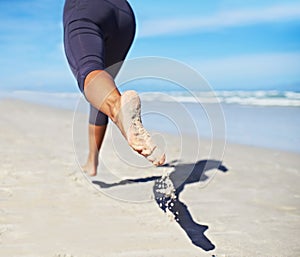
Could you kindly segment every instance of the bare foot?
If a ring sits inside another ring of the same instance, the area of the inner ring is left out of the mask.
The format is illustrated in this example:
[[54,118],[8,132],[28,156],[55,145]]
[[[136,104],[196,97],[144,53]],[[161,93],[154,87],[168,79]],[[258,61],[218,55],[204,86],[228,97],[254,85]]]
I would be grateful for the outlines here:
[[96,176],[97,174],[98,161],[95,161],[88,159],[85,165],[81,167],[83,168],[82,169],[87,175],[92,176]]
[[119,128],[133,150],[134,150],[145,157],[155,165],[157,166],[162,165],[165,161],[165,154],[156,146],[152,140],[150,134],[146,130],[143,125],[141,121],[141,104],[140,99],[137,92],[131,90],[125,92],[121,97],[120,110],[116,120],[116,124]]

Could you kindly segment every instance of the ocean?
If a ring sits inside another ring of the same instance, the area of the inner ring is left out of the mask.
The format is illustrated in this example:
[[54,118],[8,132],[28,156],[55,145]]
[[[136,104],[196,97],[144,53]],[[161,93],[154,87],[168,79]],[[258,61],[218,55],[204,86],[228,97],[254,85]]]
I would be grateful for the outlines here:
[[[177,91],[153,92],[140,92],[143,105],[143,120],[146,127],[152,130],[177,134],[185,134],[198,135],[205,138],[224,136],[227,142],[256,146],[300,153],[300,92],[292,91],[273,90],[263,91],[248,91],[236,90],[234,91],[196,92],[190,93]],[[13,91],[11,92],[0,92],[0,99],[9,98],[14,98],[64,109],[75,110],[77,105],[86,105],[86,111],[88,106],[82,96],[78,93],[54,93],[31,91]],[[221,111],[222,117],[218,116],[216,121],[214,109]],[[214,128],[218,126],[216,130],[220,135],[213,134]]]

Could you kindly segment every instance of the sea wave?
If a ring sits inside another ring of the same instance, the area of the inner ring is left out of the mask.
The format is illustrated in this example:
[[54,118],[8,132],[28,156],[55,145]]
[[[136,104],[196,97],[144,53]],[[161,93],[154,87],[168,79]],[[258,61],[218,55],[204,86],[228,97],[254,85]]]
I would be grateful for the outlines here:
[[146,93],[143,96],[143,100],[148,101],[175,101],[187,103],[216,103],[237,104],[241,105],[264,106],[281,106],[300,107],[300,92],[284,91],[277,91],[271,90],[273,91],[225,91],[203,92],[166,92]]
[[[188,103],[219,103],[258,106],[270,106],[293,107],[300,107],[300,92],[288,91],[278,91],[274,90],[264,91],[222,91],[200,92],[185,92],[181,91],[171,92],[167,91],[163,92],[139,92],[143,101],[177,102]],[[40,92],[30,91],[14,91],[12,92],[0,92],[0,98],[11,97],[28,101],[47,104],[48,105],[55,105],[61,107],[73,108],[82,96],[80,93],[67,93],[69,92],[57,93]]]

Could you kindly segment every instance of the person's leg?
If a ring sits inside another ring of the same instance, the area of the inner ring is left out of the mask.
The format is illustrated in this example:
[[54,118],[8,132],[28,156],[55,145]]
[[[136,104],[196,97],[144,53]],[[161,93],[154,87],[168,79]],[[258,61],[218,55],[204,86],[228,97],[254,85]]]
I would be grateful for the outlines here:
[[165,160],[165,156],[157,147],[153,142],[149,134],[143,126],[141,120],[141,106],[139,96],[133,91],[128,91],[121,95],[116,86],[112,77],[105,71],[99,70],[89,73],[84,84],[84,92],[87,99],[91,104],[109,117],[118,127],[132,149],[144,156],[155,165],[159,165],[163,164]]
[[[80,20],[78,16],[66,21],[64,28],[65,32],[64,37],[65,51],[71,69],[78,82],[79,88],[83,93],[83,82],[88,80],[84,76],[89,73],[89,69],[94,70],[95,69],[104,69],[103,59],[104,53],[103,53],[104,45],[101,36],[96,34],[97,26],[90,22],[88,22],[84,19]],[[98,158],[101,146],[104,136],[108,120],[107,116],[91,105],[90,108],[89,126],[88,131],[89,153],[86,161],[82,168],[85,172],[91,176],[95,176],[97,174]],[[90,62],[91,62],[94,66],[90,68]],[[87,42],[87,45],[82,46],[82,41],[85,45]],[[95,52],[100,56],[96,57]],[[89,63],[88,58],[92,59]],[[73,10],[75,14],[77,10]]]
[[[88,127],[88,133],[89,151],[86,163],[85,164],[82,168],[85,172],[91,176],[96,176],[97,174],[98,161],[100,150],[104,137],[108,121],[108,116],[103,113],[90,104],[89,122]],[[91,75],[86,78],[86,83],[90,83],[89,82]],[[92,75],[95,72],[91,72]]]
[[85,164],[82,168],[87,174],[91,176],[95,176],[97,173],[98,162],[98,158],[100,150],[104,137],[107,125],[99,125],[101,126],[97,125],[89,124],[88,132],[89,138],[89,152],[87,160]]
[[[83,9],[77,10],[72,5],[70,0],[70,11],[64,13],[65,47],[66,54],[71,68],[78,82],[80,90],[84,93],[88,101],[97,109],[108,115],[117,125],[133,149],[148,157],[155,164],[161,164],[164,158],[163,154],[158,157],[158,151],[151,141],[149,135],[141,124],[140,117],[140,101],[137,95],[133,92],[129,92],[121,96],[114,83],[113,79],[108,73],[103,71],[107,67],[119,61],[124,60],[132,42],[134,35],[135,28],[134,23],[134,18],[131,10],[121,11],[116,10],[119,15],[110,15],[111,11],[114,6],[105,1],[100,1],[90,2]],[[95,148],[91,147],[91,156],[95,155],[97,147]],[[112,30],[111,25],[121,26]],[[122,10],[130,7],[126,3]],[[110,21],[118,17],[119,21]],[[113,77],[118,73],[110,73]],[[127,1],[119,1],[124,4]],[[89,137],[94,138],[93,133]],[[126,106],[130,108],[120,108]]]

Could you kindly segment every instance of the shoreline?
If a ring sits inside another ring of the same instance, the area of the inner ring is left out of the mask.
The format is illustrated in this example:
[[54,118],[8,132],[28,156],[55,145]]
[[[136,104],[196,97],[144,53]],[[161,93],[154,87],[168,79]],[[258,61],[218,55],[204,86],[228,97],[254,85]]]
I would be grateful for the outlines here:
[[[243,146],[255,147],[270,150],[280,151],[289,153],[300,154],[300,147],[297,147],[297,143],[300,139],[295,139],[297,140],[293,144],[288,146],[286,142],[282,145],[285,145],[283,146],[278,143],[274,146],[269,142],[262,144],[259,140],[264,140],[261,135],[259,139],[248,138],[250,139],[241,139],[241,135],[237,138],[233,138],[234,136],[232,131],[230,137],[224,138],[227,143]],[[10,97],[5,98],[0,98],[0,102],[3,101],[18,101],[27,103],[39,106],[42,106],[64,111],[71,111],[73,114],[78,102],[82,112],[88,113],[88,105],[84,103],[81,99],[80,103],[77,96],[75,101],[72,100],[74,104],[68,103],[64,106],[59,106],[54,102],[50,104],[50,103],[35,102],[35,100],[26,99],[21,99]],[[225,117],[225,124],[226,122],[226,118],[233,119],[231,116],[230,111],[231,108],[237,109],[241,108],[248,109],[246,108],[254,109],[271,108],[276,110],[277,109],[286,108],[293,109],[296,111],[300,110],[299,107],[292,107],[294,106],[287,107],[283,106],[281,107],[275,106],[271,106],[271,107],[239,105],[234,103],[229,104],[225,104],[229,110],[227,110],[229,117]],[[147,119],[145,125],[151,130],[159,132],[176,136],[176,131],[169,127],[158,125],[152,126],[153,121],[157,124],[159,123],[158,120],[150,120],[147,124]],[[190,137],[194,137],[197,133],[202,140],[210,140],[211,136],[207,134],[208,132],[199,135],[199,132],[195,131],[191,132],[187,131],[183,131],[184,136]],[[202,126],[204,126],[204,130],[209,131],[211,128],[206,124]],[[145,101],[144,105],[150,106],[150,112],[152,103]],[[203,118],[205,124],[205,118],[202,113],[199,119]],[[256,128],[251,128],[253,134],[255,129]],[[198,130],[203,129],[200,127],[198,127]],[[230,121],[229,123],[231,124],[234,122]],[[241,124],[236,125],[241,127]],[[167,103],[161,103],[164,104],[169,104]],[[227,127],[227,124],[224,125]],[[237,129],[233,129],[234,131]],[[293,135],[289,135],[290,137]],[[244,142],[240,141],[244,140]],[[227,130],[228,133],[228,127]],[[292,140],[292,138],[289,139]]]

